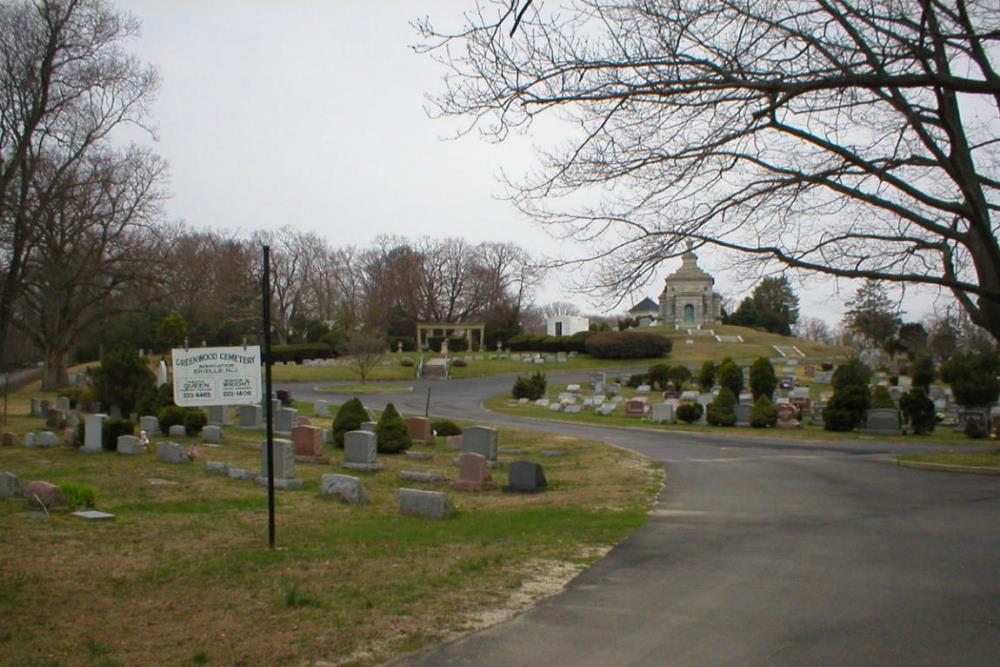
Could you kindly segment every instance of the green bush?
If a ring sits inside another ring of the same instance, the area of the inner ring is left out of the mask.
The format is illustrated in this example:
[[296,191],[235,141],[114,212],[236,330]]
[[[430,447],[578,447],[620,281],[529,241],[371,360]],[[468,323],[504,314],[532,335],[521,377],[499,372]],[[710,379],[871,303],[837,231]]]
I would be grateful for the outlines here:
[[436,420],[431,422],[431,428],[437,435],[442,437],[460,435],[463,433],[462,428],[452,421],[448,420]]
[[922,387],[926,392],[937,376],[934,366],[933,360],[928,354],[920,353],[917,357],[913,364],[912,375],[912,382],[914,387]]
[[718,381],[720,386],[729,389],[734,395],[738,397],[743,388],[743,375],[741,369],[732,360],[727,359],[719,366],[718,373]]
[[665,391],[670,380],[669,374],[670,368],[667,364],[660,363],[650,366],[646,374],[650,384],[659,391]]
[[769,396],[763,395],[757,399],[752,409],[749,420],[750,425],[754,428],[767,428],[775,426],[778,417],[776,407]]
[[697,403],[682,403],[677,407],[676,414],[677,418],[680,420],[690,424],[698,420],[701,416],[703,412],[703,406]]
[[716,364],[713,361],[709,360],[704,362],[699,372],[697,380],[699,386],[703,393],[711,391],[715,384],[715,378],[718,371]]
[[630,375],[626,383],[625,382],[626,386],[634,389],[639,387],[639,386],[647,383],[648,376],[643,373],[639,374],[634,374]]
[[964,434],[971,439],[981,439],[986,437],[987,433],[980,422],[975,419],[967,419],[964,429]]
[[956,402],[967,407],[987,406],[995,402],[1000,391],[1000,381],[997,376],[1000,372],[1000,357],[995,353],[968,353],[960,355],[956,355],[941,365],[941,378],[951,386]]
[[102,357],[100,366],[88,369],[87,373],[93,387],[96,399],[107,405],[117,405],[126,417],[131,414],[147,394],[155,388],[155,376],[147,366],[146,357],[139,357],[137,350],[131,347],[121,347],[106,354]]
[[867,388],[870,381],[871,374],[869,369],[857,358],[853,358],[837,367],[832,376],[832,385],[835,392],[839,389],[849,386],[863,386]]
[[901,397],[900,406],[904,417],[910,424],[915,434],[923,434],[932,432],[936,425],[935,405],[928,397],[924,388],[917,385]]
[[404,357],[400,359],[400,365],[404,367],[415,367],[415,361],[410,357]]
[[187,408],[176,406],[169,406],[160,409],[157,414],[160,430],[164,433],[168,433],[171,426],[178,425],[184,425],[187,412]]
[[762,396],[766,396],[771,397],[777,386],[778,381],[772,363],[765,357],[761,357],[754,361],[750,368],[749,384],[755,402]]
[[588,353],[597,358],[618,359],[648,358],[661,357],[669,354],[672,349],[672,341],[664,336],[650,333],[627,331],[615,332],[609,331],[594,334],[586,339],[585,346]]
[[129,420],[108,420],[103,423],[102,428],[102,449],[106,451],[117,451],[117,438],[122,435],[134,435],[136,424]]
[[371,420],[361,401],[356,396],[342,404],[338,410],[333,421],[332,427],[335,446],[343,450],[344,444],[344,435],[346,432],[360,429],[362,423]]
[[707,407],[706,419],[709,424],[720,426],[731,426],[735,424],[735,416],[734,407],[737,403],[737,398],[727,387],[723,387],[719,392],[715,399]]
[[403,343],[402,350],[409,352],[416,351],[416,338],[412,336],[393,336],[388,339],[391,352],[396,352],[398,348],[398,343]]
[[68,482],[60,482],[56,485],[60,490],[70,509],[75,510],[81,508],[91,508],[95,506],[96,502],[96,491],[94,487],[88,484],[66,481]]
[[552,352],[576,352],[581,353],[586,351],[586,340],[595,333],[587,331],[578,333],[571,336],[550,336],[523,334],[512,336],[507,342],[507,347],[513,351]]
[[394,406],[390,401],[380,416],[375,431],[377,438],[377,449],[379,453],[390,454],[398,453],[409,449],[413,443],[403,420]]
[[468,365],[466,360],[462,358],[455,358],[450,361],[450,363],[452,366],[460,368],[465,367]]
[[825,429],[831,431],[850,431],[858,427],[864,421],[870,400],[867,386],[849,385],[836,390],[828,407],[824,409],[823,416]]
[[173,387],[172,382],[168,382],[158,387],[153,387],[145,396],[141,403],[137,406],[137,410],[140,415],[157,415],[162,408],[173,406]]
[[184,419],[184,425],[189,436],[193,436],[199,434],[207,424],[208,420],[207,416],[203,411],[192,409],[187,409]]
[[833,370],[834,366],[834,364],[830,362],[822,362],[821,365],[821,370],[824,371],[829,371]]
[[889,409],[895,409],[896,407],[887,388],[884,386],[878,385],[871,394],[870,408]]
[[668,373],[668,377],[674,388],[678,392],[682,390],[684,386],[692,377],[691,373],[684,365],[676,365],[669,368]]
[[512,396],[517,399],[524,398],[531,400],[537,400],[546,394],[547,382],[544,373],[537,372],[528,378],[517,377],[512,389]]
[[286,390],[282,390],[280,389],[275,392],[275,396],[278,400],[282,406],[288,407],[293,404],[293,397],[292,392]]

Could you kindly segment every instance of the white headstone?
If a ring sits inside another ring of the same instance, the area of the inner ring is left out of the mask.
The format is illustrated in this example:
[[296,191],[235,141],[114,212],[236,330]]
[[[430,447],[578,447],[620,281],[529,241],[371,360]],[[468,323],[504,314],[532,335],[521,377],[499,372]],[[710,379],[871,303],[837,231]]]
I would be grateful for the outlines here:
[[84,442],[81,451],[93,453],[102,451],[102,440],[103,424],[108,418],[106,414],[91,414],[86,417],[85,426]]

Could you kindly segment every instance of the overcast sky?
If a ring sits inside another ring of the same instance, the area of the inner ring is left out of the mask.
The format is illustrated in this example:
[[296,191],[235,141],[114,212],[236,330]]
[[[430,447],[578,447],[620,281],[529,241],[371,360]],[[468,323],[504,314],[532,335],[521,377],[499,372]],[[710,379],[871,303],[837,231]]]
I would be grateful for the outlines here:
[[[504,192],[496,178],[501,169],[517,177],[531,161],[531,144],[523,139],[509,145],[492,145],[474,136],[447,142],[457,126],[427,117],[425,93],[439,89],[442,67],[409,48],[418,39],[409,22],[426,14],[445,27],[459,22],[463,0],[286,0],[116,0],[142,22],[142,35],[131,50],[159,69],[163,81],[153,112],[159,139],[156,149],[172,164],[168,216],[194,226],[249,230],[290,225],[314,232],[338,245],[368,245],[378,234],[465,238],[470,241],[513,241],[536,253],[558,254],[566,249],[497,197]],[[803,314],[836,323],[840,319],[843,300],[853,295],[853,284],[828,282],[799,288]],[[718,291],[737,301],[753,288],[718,270],[724,261],[707,253],[700,263],[716,275]],[[567,276],[553,275],[537,297],[538,302],[573,301],[587,313],[594,310],[585,298],[560,289]],[[634,299],[659,296],[663,278],[680,265],[675,259]],[[906,319],[917,319],[922,313],[911,306]]]

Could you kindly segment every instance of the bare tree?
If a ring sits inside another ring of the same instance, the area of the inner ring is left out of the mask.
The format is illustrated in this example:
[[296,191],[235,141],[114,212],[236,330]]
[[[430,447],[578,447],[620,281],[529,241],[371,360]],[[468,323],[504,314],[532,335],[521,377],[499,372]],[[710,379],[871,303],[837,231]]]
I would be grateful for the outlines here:
[[350,358],[350,368],[359,377],[361,384],[365,384],[371,373],[381,362],[387,347],[387,343],[384,337],[370,331],[353,331],[348,337],[345,347],[345,352]]
[[155,224],[159,219],[164,163],[146,150],[132,149],[124,153],[91,151],[86,159],[65,170],[59,169],[54,173],[38,168],[34,173],[39,189],[47,191],[48,204],[44,208],[31,253],[26,257],[24,286],[16,323],[29,334],[44,353],[43,389],[52,390],[67,384],[68,355],[83,331],[128,306],[125,299],[115,299],[127,285],[153,279],[156,246]]
[[810,317],[800,318],[793,330],[794,334],[798,337],[822,343],[831,344],[834,342],[834,336],[829,325],[823,320],[819,318]]
[[582,0],[571,4],[494,0],[467,12],[462,30],[438,31],[427,21],[417,22],[426,50],[449,68],[444,90],[435,100],[441,113],[469,118],[472,126],[498,141],[549,112],[573,121],[574,138],[539,150],[539,170],[512,186],[514,204],[561,233],[594,243],[594,290],[618,299],[649,280],[663,260],[681,254],[687,241],[748,253],[749,257],[836,276],[938,286],[951,291],[976,323],[1000,340],[1000,248],[997,238],[1000,197],[1000,74],[997,69],[1000,14],[993,0],[762,2],[755,0]]
[[[122,51],[123,43],[138,33],[137,21],[116,11],[101,0],[38,0],[0,3],[0,241],[0,339],[5,339],[26,277],[26,264],[39,237],[39,226],[51,219],[50,207],[60,196],[65,173],[76,169],[94,151],[107,144],[112,130],[124,124],[142,125],[148,103],[157,84],[156,72]],[[44,169],[46,188],[36,173]]]
[[574,304],[567,302],[556,301],[558,302],[552,302],[541,307],[541,311],[544,316],[549,317],[564,315],[580,315],[580,309]]
[[271,249],[271,282],[273,298],[272,321],[280,343],[287,344],[296,332],[296,326],[303,325],[308,313],[316,306],[315,302],[310,303],[310,297],[314,296],[310,280],[321,261],[325,243],[314,234],[296,230],[286,225],[275,232],[261,231],[254,234],[253,241],[256,245],[269,245]]

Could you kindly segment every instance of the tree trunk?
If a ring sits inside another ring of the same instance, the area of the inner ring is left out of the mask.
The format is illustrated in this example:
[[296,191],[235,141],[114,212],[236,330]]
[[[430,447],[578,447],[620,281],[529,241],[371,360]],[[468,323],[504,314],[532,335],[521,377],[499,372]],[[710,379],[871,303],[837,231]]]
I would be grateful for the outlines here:
[[53,391],[69,385],[68,376],[68,350],[59,348],[46,348],[44,352],[44,366],[42,384],[42,391]]

